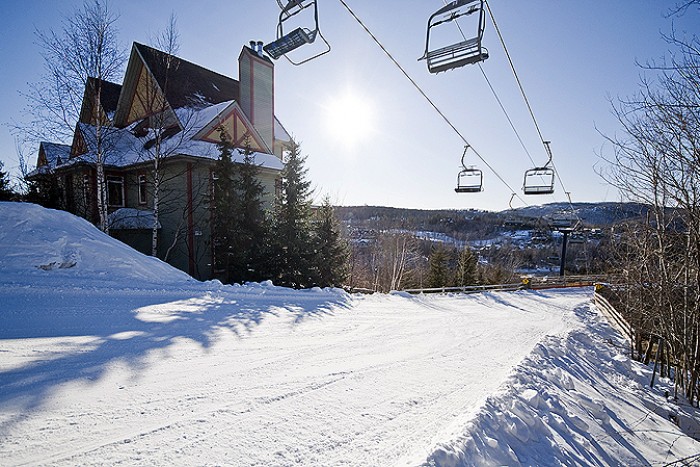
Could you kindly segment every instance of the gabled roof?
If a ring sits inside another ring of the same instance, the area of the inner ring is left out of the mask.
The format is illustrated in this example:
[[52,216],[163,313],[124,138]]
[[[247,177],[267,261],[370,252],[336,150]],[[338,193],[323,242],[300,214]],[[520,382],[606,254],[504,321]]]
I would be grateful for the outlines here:
[[89,77],[86,84],[79,120],[84,123],[90,123],[94,113],[92,106],[94,105],[92,97],[95,89],[99,82],[100,86],[100,102],[106,117],[111,121],[117,108],[118,101],[121,93],[122,85],[104,80],[100,80],[96,78]]
[[27,178],[30,179],[39,175],[50,174],[57,166],[67,163],[70,157],[71,146],[62,144],[47,142],[40,142],[36,168],[27,174]]
[[[134,47],[141,56],[161,89],[165,91],[166,99],[173,109],[190,106],[199,102],[210,105],[232,100],[237,100],[239,96],[239,85],[238,81],[190,62],[142,44],[134,42]],[[168,62],[171,66],[168,71]]]
[[[116,111],[119,98],[122,86],[119,84],[111,82],[105,80],[101,80],[101,97],[100,95],[101,104],[105,112],[109,115]],[[97,78],[89,78],[89,81],[97,82]]]
[[[138,43],[134,43],[122,85],[93,79],[88,82],[88,88],[98,83],[102,85],[101,102],[107,122],[101,119],[102,153],[106,165],[126,168],[152,159],[151,149],[155,136],[153,115],[165,115],[168,119],[160,148],[164,157],[186,156],[215,159],[220,155],[216,146],[219,141],[218,128],[224,126],[235,147],[248,146],[254,153],[260,166],[272,170],[281,170],[280,147],[292,139],[275,116],[272,147],[268,145],[240,106],[240,87],[238,81],[177,57]],[[72,145],[63,147],[58,166],[64,168],[78,164],[95,162],[95,125],[98,121],[91,102],[84,102],[80,121],[76,128]],[[255,52],[244,47],[242,54]],[[90,99],[86,88],[85,101]]]
[[66,162],[70,157],[71,146],[69,145],[47,142],[41,142],[39,152],[39,162],[36,166],[47,166],[52,169],[61,164]]
[[[201,129],[194,134],[193,139],[217,143],[220,141],[219,129],[224,128],[229,141],[233,147],[242,148],[246,146],[253,151],[257,151],[271,153],[272,151],[265,143],[261,136],[247,117],[237,102],[232,101],[217,113],[211,116]],[[217,107],[221,106],[212,106],[212,108]]]
[[282,144],[287,143],[287,144],[292,142],[292,138],[286,129],[281,123],[277,117],[274,117],[274,139]]

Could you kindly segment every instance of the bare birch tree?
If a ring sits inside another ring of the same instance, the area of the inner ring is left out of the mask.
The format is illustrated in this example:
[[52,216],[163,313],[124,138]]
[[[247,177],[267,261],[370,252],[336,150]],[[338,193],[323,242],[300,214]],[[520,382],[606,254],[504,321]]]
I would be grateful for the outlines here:
[[120,76],[125,56],[117,41],[116,15],[108,8],[107,3],[96,0],[85,3],[70,16],[65,17],[60,31],[37,32],[38,43],[43,49],[45,74],[39,81],[33,84],[25,95],[28,101],[26,112],[28,117],[28,122],[14,125],[14,129],[22,140],[54,139],[67,142],[73,137],[84,98],[91,99],[93,112],[90,123],[94,126],[92,146],[97,179],[97,204],[101,230],[108,232],[107,211],[107,193],[104,170],[108,141],[105,132],[109,125],[108,118],[101,113],[102,84]]
[[[148,110],[152,113],[151,122],[151,128],[153,132],[154,142],[152,153],[153,165],[153,219],[151,248],[153,257],[158,255],[158,236],[161,201],[161,187],[164,175],[162,168],[163,159],[168,155],[163,152],[163,140],[166,133],[177,121],[172,114],[168,113],[169,109],[164,96],[155,97],[155,92],[151,89],[146,104],[152,108]],[[154,41],[156,47],[165,53],[162,57],[165,73],[162,92],[166,95],[169,85],[169,81],[177,67],[177,61],[175,57],[179,50],[179,35],[177,28],[175,15],[171,13],[167,28]]]

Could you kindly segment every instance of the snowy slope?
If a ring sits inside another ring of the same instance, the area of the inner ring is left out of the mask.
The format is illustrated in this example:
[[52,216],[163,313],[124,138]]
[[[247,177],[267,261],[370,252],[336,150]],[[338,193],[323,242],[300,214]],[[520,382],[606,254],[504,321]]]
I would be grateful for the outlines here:
[[0,202],[0,465],[501,465],[537,465],[576,464],[627,465],[666,462],[700,453],[700,444],[684,436],[667,418],[668,403],[644,389],[634,373],[647,371],[622,357],[619,337],[594,313],[588,290],[413,297],[402,294],[355,296],[336,289],[293,291],[267,283],[236,286],[196,282],[163,263],[130,250],[74,216],[27,205]]

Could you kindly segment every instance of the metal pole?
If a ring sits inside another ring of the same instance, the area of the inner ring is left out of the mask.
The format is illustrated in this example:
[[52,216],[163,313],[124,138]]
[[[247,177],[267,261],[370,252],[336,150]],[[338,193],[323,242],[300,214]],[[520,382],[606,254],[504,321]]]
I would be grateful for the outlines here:
[[566,255],[568,238],[569,230],[560,230],[563,234],[563,239],[561,256],[560,271],[560,277],[563,277],[565,275],[565,271]]

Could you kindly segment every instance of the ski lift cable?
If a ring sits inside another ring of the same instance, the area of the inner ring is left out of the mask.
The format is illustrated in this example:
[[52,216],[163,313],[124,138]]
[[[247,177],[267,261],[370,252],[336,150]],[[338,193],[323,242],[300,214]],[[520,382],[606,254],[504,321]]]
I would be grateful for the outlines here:
[[[537,167],[537,165],[514,124],[508,112],[486,73],[481,63],[478,63],[479,68],[491,92],[506,118],[516,137],[528,158],[534,167]],[[459,22],[455,20],[455,24],[461,35],[464,40],[467,40],[466,36]],[[546,144],[546,148],[549,156],[549,160],[545,167],[552,161],[551,152]],[[551,197],[555,201],[557,200],[552,193]],[[447,0],[443,0],[444,5],[448,4]]]
[[[489,2],[485,0],[485,4],[490,18],[502,46],[519,89],[532,119],[537,132],[544,147],[547,152],[548,157],[550,157],[550,152],[547,145],[548,143],[543,136],[531,105],[515,67],[500,29],[491,10]],[[570,192],[566,190],[560,173],[552,159],[551,164],[554,169],[563,192],[567,194],[569,204],[571,212],[577,217],[580,223],[580,218],[576,212],[571,200],[571,196]]]
[[[476,155],[489,169],[511,192],[515,192],[505,179],[488,163],[474,147],[470,145],[468,141],[444,113],[439,108],[434,102],[408,73],[355,13],[344,0],[338,0],[354,19],[365,31],[392,62],[402,73],[416,89],[426,100],[453,131],[457,134],[464,144],[470,147]],[[527,206],[530,205],[517,194],[517,198]]]
[[478,64],[480,70],[486,81],[489,88],[504,114],[509,124],[516,136],[521,146],[532,163],[534,167],[537,165],[534,160],[531,154],[525,145],[510,116],[504,106],[500,98],[496,92],[484,70],[482,65]]
[[522,83],[516,70],[510,54],[505,43],[504,39],[492,12],[489,2],[485,1],[486,6],[493,25],[504,51],[512,72],[514,76],[519,89],[532,119],[537,132],[544,147],[545,141],[529,100],[522,85]]
[[[516,128],[502,101],[496,91],[486,73],[481,63],[477,64],[489,88],[495,99],[505,116],[510,126],[524,151],[527,155],[533,166],[537,165]],[[467,40],[466,36],[459,22],[455,20],[455,24],[461,35],[464,40]],[[443,0],[444,5],[448,4],[448,0]]]

